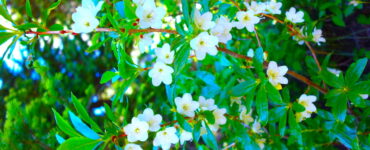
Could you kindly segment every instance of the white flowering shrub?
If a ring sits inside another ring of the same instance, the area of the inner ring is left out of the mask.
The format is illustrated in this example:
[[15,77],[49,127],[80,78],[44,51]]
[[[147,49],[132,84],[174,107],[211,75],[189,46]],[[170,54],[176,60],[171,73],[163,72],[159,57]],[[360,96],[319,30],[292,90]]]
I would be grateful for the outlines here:
[[[11,24],[0,24],[0,45],[11,38],[22,38],[25,45],[31,45],[33,51],[37,50],[34,43],[55,36],[81,37],[82,41],[76,42],[69,49],[77,48],[84,53],[105,53],[105,61],[100,62],[84,63],[84,56],[78,61],[85,69],[109,62],[115,65],[106,68],[104,74],[98,75],[99,85],[105,87],[103,94],[97,96],[94,86],[82,90],[87,98],[78,98],[72,94],[70,98],[59,95],[49,99],[66,99],[62,101],[45,103],[53,112],[55,121],[54,128],[47,137],[57,142],[58,149],[120,149],[130,150],[153,149],[319,149],[331,148],[369,149],[368,127],[370,83],[368,72],[363,75],[369,56],[361,55],[351,58],[355,61],[343,72],[333,69],[331,63],[332,55],[318,55],[317,49],[328,41],[322,28],[324,20],[316,20],[311,15],[322,16],[327,14],[308,13],[311,6],[297,7],[294,2],[284,2],[272,0],[256,1],[232,0],[228,1],[204,0],[183,0],[179,1],[165,0],[105,0],[84,0],[80,3],[76,2],[71,14],[63,14],[70,20],[61,25],[45,20],[59,7],[65,7],[70,2],[58,0],[50,6],[40,20],[33,16],[37,3],[26,0],[25,9],[30,19],[19,26],[7,12],[6,1],[2,1],[1,12],[3,20]],[[36,61],[29,65],[41,75],[46,86],[45,98],[58,92],[57,83],[74,80],[74,77],[56,77],[44,72],[49,69]],[[87,106],[92,104],[87,100],[94,96],[102,99],[103,117],[94,117]],[[85,88],[83,84],[76,83],[76,88]],[[356,4],[352,1],[348,7],[354,9]],[[89,80],[94,72],[90,74],[83,79]],[[80,91],[70,91],[79,95],[83,96]],[[15,103],[6,107],[21,106]],[[51,77],[56,80],[48,80],[43,77]],[[64,51],[54,55],[64,55]],[[332,19],[339,24],[338,19]],[[74,68],[75,63],[68,68]],[[58,90],[65,90],[63,86]],[[6,136],[8,132],[3,131]]]

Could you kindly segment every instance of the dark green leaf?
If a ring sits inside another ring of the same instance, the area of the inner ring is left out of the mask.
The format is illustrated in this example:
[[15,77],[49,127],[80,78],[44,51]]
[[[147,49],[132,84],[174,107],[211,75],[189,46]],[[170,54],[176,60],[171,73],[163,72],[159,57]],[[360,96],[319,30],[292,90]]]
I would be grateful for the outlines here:
[[260,86],[258,91],[257,92],[256,101],[256,105],[257,113],[259,117],[260,121],[262,125],[266,125],[268,121],[268,102],[266,92],[266,90],[264,86]]
[[198,141],[200,137],[200,134],[201,130],[200,132],[201,126],[201,122],[200,121],[194,125],[194,128],[192,134],[193,134],[193,138],[195,142],[199,142]]
[[283,103],[282,98],[279,92],[270,82],[266,82],[265,86],[267,93],[268,98],[274,102],[280,104],[282,104]]
[[99,49],[102,45],[103,47],[103,44],[107,42],[107,41],[111,39],[111,37],[107,37],[109,38],[105,38],[102,42],[101,40],[100,42],[93,45],[89,47],[86,51],[87,52],[92,52]]
[[190,48],[189,44],[184,44],[179,50],[179,51],[175,53],[174,68],[174,74],[175,76],[179,74],[187,62],[188,60],[188,58],[190,54]]
[[301,112],[305,111],[305,107],[300,104],[296,102],[294,102],[293,105],[293,110],[297,112]]
[[231,91],[230,95],[235,96],[237,97],[242,96],[251,91],[255,88],[257,84],[255,79],[250,77],[249,78],[244,81],[245,82],[240,83],[232,88]]
[[286,128],[287,116],[287,115],[288,114],[286,110],[283,114],[283,115],[279,120],[279,132],[281,137],[284,137]]
[[349,85],[353,85],[360,77],[366,66],[367,62],[367,58],[363,58],[356,61],[356,63],[350,65],[349,69],[346,71],[345,80],[348,86]]
[[205,116],[208,122],[208,123],[213,124],[215,123],[215,119],[213,113],[210,111],[204,111]]
[[31,18],[33,18],[32,9],[30,4],[30,0],[26,0],[26,11],[27,15]]
[[192,132],[192,127],[191,126],[184,118],[181,114],[177,113],[176,115],[178,122],[181,127],[182,128],[187,131],[190,132]]
[[27,30],[32,28],[36,28],[39,26],[37,24],[31,23],[28,23],[24,24],[16,26],[14,27],[20,30]]
[[287,108],[286,106],[280,106],[282,107],[277,107],[270,110],[269,111],[269,122],[272,123],[279,121],[281,117],[283,117],[284,114],[286,114]]
[[344,86],[344,81],[342,80],[340,80],[340,78],[325,69],[323,69],[320,74],[321,79],[323,79],[325,83],[326,83],[331,86],[336,88],[340,88]]
[[61,25],[59,24],[55,24],[51,26],[48,28],[52,31],[59,31],[64,29],[65,28]]
[[215,137],[207,124],[205,122],[205,126],[207,133],[202,135],[202,138],[205,143],[214,150],[217,150],[218,148],[217,141]]

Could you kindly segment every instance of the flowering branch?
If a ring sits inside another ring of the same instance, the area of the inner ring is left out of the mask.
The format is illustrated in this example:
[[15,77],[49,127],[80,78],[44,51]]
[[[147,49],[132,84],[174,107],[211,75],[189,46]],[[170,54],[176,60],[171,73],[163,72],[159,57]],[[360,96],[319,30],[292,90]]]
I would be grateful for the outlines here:
[[[129,29],[128,32],[132,34],[133,33],[141,33],[154,32],[158,32],[174,34],[178,34],[177,31],[173,30],[163,29],[156,29],[151,28],[147,29]],[[45,35],[61,34],[65,34],[70,33],[74,35],[75,35],[79,34],[74,32],[71,30],[67,30],[53,31],[49,31],[39,32],[30,30],[25,32],[27,34]],[[107,28],[96,28],[95,31],[98,32],[112,32],[116,31],[115,29]],[[121,32],[125,32],[125,29],[123,28],[122,27]]]

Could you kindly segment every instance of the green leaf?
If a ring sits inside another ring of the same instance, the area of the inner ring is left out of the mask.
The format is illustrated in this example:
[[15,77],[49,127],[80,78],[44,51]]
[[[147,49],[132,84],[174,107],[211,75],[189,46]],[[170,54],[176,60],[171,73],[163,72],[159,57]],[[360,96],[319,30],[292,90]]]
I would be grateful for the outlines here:
[[0,15],[2,16],[7,20],[13,23],[15,22],[13,21],[10,14],[8,13],[6,5],[2,4],[0,6]]
[[200,121],[194,125],[194,128],[192,134],[193,134],[193,138],[195,142],[198,142],[200,137],[200,134],[201,130],[200,132],[201,126],[201,122]]
[[291,108],[289,111],[289,121],[288,119],[289,125],[289,129],[291,136],[289,138],[289,143],[299,142],[297,143],[300,145],[302,145],[303,144],[301,130],[299,125],[296,120],[295,116]]
[[189,4],[188,0],[181,0],[183,14],[184,16],[184,20],[186,21],[188,28],[189,28],[191,24],[190,22],[191,20],[189,8]]
[[284,115],[280,118],[279,123],[279,127],[278,125],[279,129],[279,133],[281,137],[284,137],[286,128],[287,118],[287,114],[288,114],[286,110],[283,114]]
[[94,122],[88,114],[88,113],[84,107],[74,95],[75,94],[71,93],[71,98],[74,105],[78,113],[83,120],[90,124],[92,128],[98,132],[102,132],[102,131],[98,125]]
[[351,64],[349,68],[346,72],[345,79],[345,83],[346,81],[347,85],[352,85],[357,81],[358,81],[365,68],[367,64],[367,58],[364,58],[360,59],[353,64]]
[[253,65],[257,71],[258,72],[263,72],[263,61],[264,63],[263,56],[263,51],[262,47],[260,47],[256,49],[255,56],[253,58]]
[[54,113],[55,118],[57,126],[65,133],[72,137],[81,136],[68,122],[64,120],[56,110],[52,109],[52,110]]
[[258,91],[257,92],[256,101],[256,105],[257,113],[259,117],[260,121],[262,125],[266,125],[268,121],[268,102],[266,92],[266,90],[264,86],[260,86]]
[[205,143],[214,150],[217,150],[218,149],[217,142],[216,138],[215,137],[207,124],[206,122],[205,125],[205,126],[207,133],[202,135],[202,138]]
[[287,108],[286,106],[280,106],[282,107],[277,107],[270,110],[269,111],[269,120],[267,120],[271,123],[273,123],[279,121],[281,117],[283,117],[284,114],[286,114]]
[[40,27],[36,24],[32,23],[28,23],[24,24],[16,26],[14,27],[20,30],[27,30],[33,28],[35,28]]
[[48,28],[52,31],[60,31],[64,29],[64,27],[62,25],[58,24],[54,24]]
[[300,104],[296,102],[294,102],[293,105],[293,107],[292,107],[294,111],[298,112],[302,112],[305,111],[305,107]]
[[98,140],[94,140],[84,137],[72,137],[74,138],[70,138],[62,143],[58,148],[58,150],[70,150],[74,149],[83,150],[92,150],[96,148],[102,141]]
[[109,38],[105,38],[102,42],[101,40],[99,43],[94,44],[87,49],[86,52],[90,52],[89,53],[99,49],[102,45],[103,47],[103,44],[107,42],[107,41],[111,39],[111,37],[107,37]]
[[190,54],[190,48],[189,44],[184,44],[179,50],[179,51],[175,53],[174,68],[174,75],[177,76],[181,71],[187,62],[188,60],[188,58]]
[[107,71],[105,72],[104,72],[101,78],[100,83],[101,84],[105,83],[109,81],[115,76],[118,74],[116,73],[111,71]]
[[27,15],[31,18],[33,18],[32,9],[31,10],[30,0],[26,0],[26,11]]
[[232,88],[231,87],[231,91],[230,95],[238,97],[240,96],[244,96],[245,94],[250,92],[255,88],[257,84],[255,79],[251,77],[250,77],[245,80],[245,81],[240,83]]
[[268,98],[274,102],[280,104],[282,104],[283,103],[282,98],[279,92],[270,82],[266,82],[265,86],[267,93]]
[[331,86],[336,88],[340,88],[344,86],[344,82],[342,79],[341,81],[339,77],[338,77],[332,73],[328,71],[326,70],[328,69],[324,69],[320,72],[320,76],[322,80],[323,79],[325,83]]
[[348,101],[345,95],[338,95],[340,96],[332,97],[331,98],[333,102],[334,103],[332,103],[328,105],[332,107],[332,112],[333,114],[336,118],[337,119],[342,122],[344,122],[346,117],[347,109],[347,101]]
[[209,124],[214,124],[215,123],[215,119],[213,113],[210,111],[204,111],[204,114]]
[[181,127],[182,128],[187,131],[190,132],[192,132],[192,128],[190,124],[186,121],[182,115],[178,113],[176,113],[176,115],[178,122]]
[[1,45],[15,35],[14,33],[4,32],[0,32],[0,45]]
[[136,18],[135,11],[136,10],[134,6],[133,8],[133,4],[132,1],[124,1],[124,7],[125,17],[129,19],[134,19]]
[[115,122],[115,117],[110,107],[107,103],[104,103],[104,105],[107,117],[112,121]]

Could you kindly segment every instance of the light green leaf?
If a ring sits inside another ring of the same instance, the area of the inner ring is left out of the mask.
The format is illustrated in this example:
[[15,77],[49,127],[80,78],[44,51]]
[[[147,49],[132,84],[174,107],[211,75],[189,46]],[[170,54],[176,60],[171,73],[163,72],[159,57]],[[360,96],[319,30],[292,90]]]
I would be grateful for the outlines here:
[[182,115],[178,113],[176,113],[176,115],[178,122],[181,127],[182,128],[187,131],[190,132],[192,132],[192,128],[190,124],[186,121]]
[[115,76],[118,74],[116,73],[111,71],[107,71],[105,72],[104,72],[101,78],[100,83],[101,84],[105,83],[109,81]]
[[84,137],[73,137],[63,142],[58,148],[58,150],[70,150],[74,149],[79,150],[92,150],[96,148],[102,141],[98,140],[94,140]]
[[60,116],[60,115],[56,110],[52,109],[52,110],[54,113],[55,118],[57,126],[65,133],[71,136],[72,137],[81,136],[68,122],[64,120],[62,116]]
[[32,9],[30,4],[30,0],[26,0],[26,11],[27,15],[31,18],[33,18]]
[[75,94],[71,93],[71,98],[74,105],[78,113],[83,120],[90,124],[92,128],[98,132],[102,132],[102,131],[98,125],[94,122],[88,114],[88,113],[84,107],[74,95]]
[[255,79],[251,77],[248,77],[245,81],[240,83],[232,88],[231,87],[231,91],[230,95],[238,97],[240,96],[244,96],[247,93],[251,91],[255,88],[257,84]]

